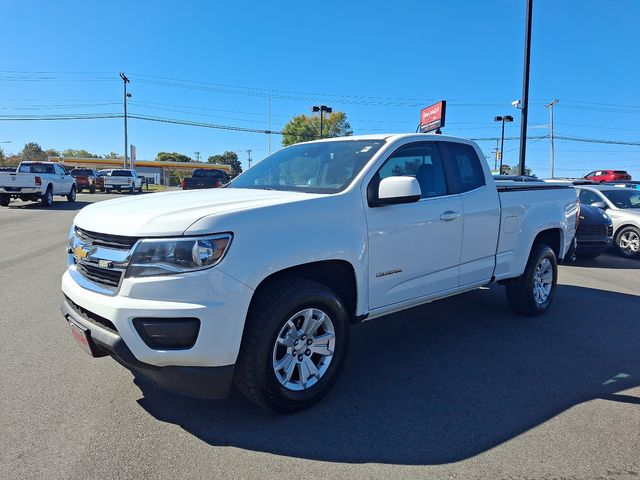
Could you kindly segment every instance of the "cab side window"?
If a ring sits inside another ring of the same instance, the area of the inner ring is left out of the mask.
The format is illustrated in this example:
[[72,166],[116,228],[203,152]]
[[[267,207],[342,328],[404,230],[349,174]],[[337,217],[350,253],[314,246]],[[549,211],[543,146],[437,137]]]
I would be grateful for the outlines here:
[[456,193],[462,193],[476,189],[485,185],[485,177],[483,169],[475,149],[470,145],[462,143],[450,142],[444,142],[448,152],[456,186]]
[[418,143],[406,145],[402,147],[391,156],[378,171],[379,179],[378,181],[391,176],[414,176],[419,182],[422,194],[421,198],[430,198],[445,195],[448,193],[445,179],[445,175],[439,150],[435,142],[422,142]]

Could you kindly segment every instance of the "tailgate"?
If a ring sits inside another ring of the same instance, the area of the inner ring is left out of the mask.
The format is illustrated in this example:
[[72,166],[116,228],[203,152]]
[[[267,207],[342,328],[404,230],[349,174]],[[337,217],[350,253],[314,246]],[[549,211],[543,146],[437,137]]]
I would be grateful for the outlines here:
[[32,188],[37,186],[35,180],[37,174],[25,173],[0,173],[0,187],[17,188],[26,188],[24,187]]

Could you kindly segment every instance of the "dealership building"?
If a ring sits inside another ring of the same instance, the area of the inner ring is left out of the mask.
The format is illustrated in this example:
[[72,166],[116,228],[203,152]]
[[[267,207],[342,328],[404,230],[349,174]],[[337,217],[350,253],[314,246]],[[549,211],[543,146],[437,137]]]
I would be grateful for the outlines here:
[[[149,179],[149,183],[154,183],[164,185],[169,185],[169,170],[175,170],[189,173],[195,169],[216,169],[224,171],[229,175],[231,172],[231,167],[227,165],[206,163],[138,160],[133,162],[133,167],[139,175]],[[122,158],[109,159],[101,158],[75,158],[50,156],[49,161],[59,163],[67,167],[76,168],[91,168],[96,170],[111,169],[119,169],[123,168],[124,162]]]

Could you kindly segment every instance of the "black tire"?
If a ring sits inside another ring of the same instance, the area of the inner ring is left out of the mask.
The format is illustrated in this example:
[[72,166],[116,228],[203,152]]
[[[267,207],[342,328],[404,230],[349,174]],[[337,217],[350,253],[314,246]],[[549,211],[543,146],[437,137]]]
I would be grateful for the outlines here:
[[138,193],[142,193],[143,191],[143,186],[141,185],[138,189]]
[[[556,256],[553,250],[548,246],[544,244],[534,244],[527,264],[523,275],[510,281],[506,285],[506,294],[510,306],[516,313],[526,316],[538,316],[546,312],[553,300],[557,286],[557,277],[558,269]],[[550,290],[545,300],[541,302],[535,299],[534,288],[536,280],[536,272],[537,268],[545,259],[549,260],[552,272],[552,277],[550,286]]]
[[[640,229],[633,226],[628,226],[620,229],[615,236],[615,246],[618,253],[622,256],[628,258],[640,258],[640,245],[637,243],[640,242]],[[635,243],[629,243],[628,239],[633,239]]]
[[[347,350],[349,329],[347,312],[341,300],[333,291],[322,284],[309,280],[292,278],[276,281],[260,290],[252,303],[245,327],[242,343],[235,371],[235,383],[244,396],[261,407],[281,413],[292,413],[308,407],[320,400],[332,387],[340,373]],[[334,327],[335,337],[333,356],[326,370],[313,385],[303,390],[295,391],[284,387],[277,378],[273,365],[274,347],[282,328],[299,312],[309,308],[320,309],[328,315]]]
[[129,190],[130,195],[131,194],[135,194],[136,193],[135,189],[135,185],[133,184],[132,184]]
[[95,194],[96,190],[96,186],[94,185],[92,185],[89,190],[91,194]]
[[84,190],[80,187],[77,188],[77,193],[80,193]]
[[7,194],[0,194],[0,206],[5,206],[5,207],[9,205],[11,197]]
[[70,192],[66,195],[67,201],[72,203],[76,201],[76,189],[75,185],[72,185]]
[[46,190],[44,195],[42,197],[42,206],[47,207],[51,207],[53,203],[53,195],[51,186],[48,186]]
[[104,187],[100,187],[100,190],[103,194],[105,192],[105,188]]

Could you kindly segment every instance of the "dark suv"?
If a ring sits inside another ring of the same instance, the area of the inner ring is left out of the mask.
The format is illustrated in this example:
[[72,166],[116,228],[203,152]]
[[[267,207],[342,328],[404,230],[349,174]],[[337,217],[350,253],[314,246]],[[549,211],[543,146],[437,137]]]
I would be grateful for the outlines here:
[[228,183],[230,179],[226,172],[216,169],[195,169],[192,174],[192,177],[185,177],[182,181],[182,190],[196,189],[218,188]]

